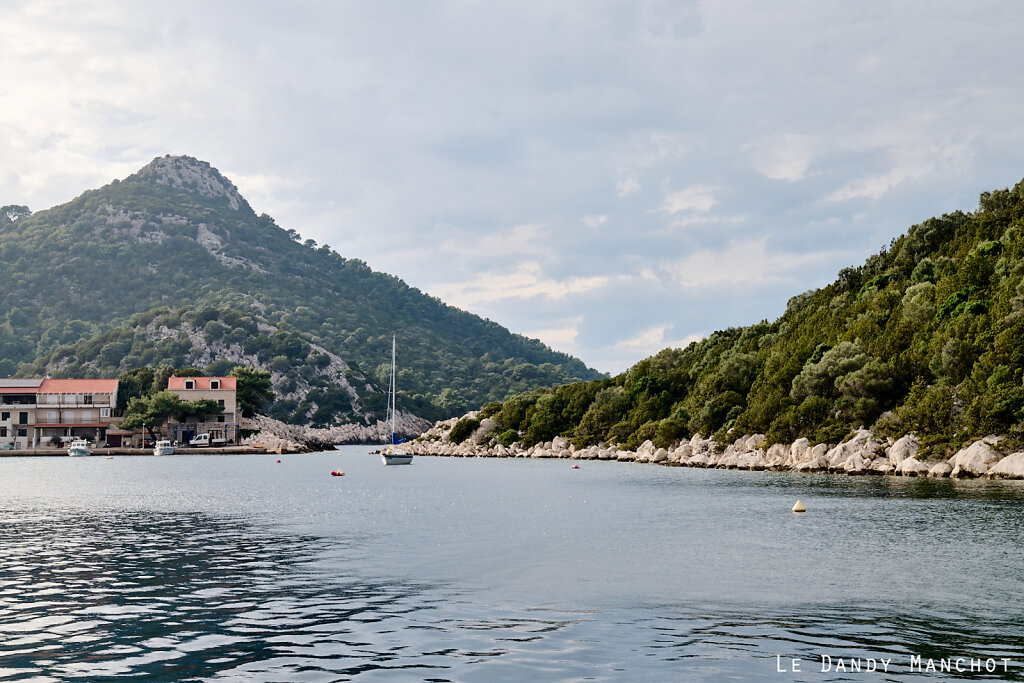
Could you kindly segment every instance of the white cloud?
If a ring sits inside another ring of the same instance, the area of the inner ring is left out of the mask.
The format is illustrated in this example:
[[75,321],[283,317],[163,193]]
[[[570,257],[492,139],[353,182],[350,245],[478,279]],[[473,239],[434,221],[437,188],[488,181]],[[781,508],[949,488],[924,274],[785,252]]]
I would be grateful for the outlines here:
[[749,216],[743,215],[730,215],[722,216],[697,214],[683,216],[673,221],[672,225],[678,227],[685,227],[693,225],[721,225],[725,226],[734,225],[739,225],[747,222]]
[[538,339],[552,348],[565,352],[573,353],[576,345],[576,340],[579,334],[579,327],[584,318],[580,316],[570,320],[560,321],[569,325],[560,327],[529,330],[522,331],[525,336]]
[[716,289],[734,290],[738,288],[747,289],[756,285],[791,282],[796,285],[804,279],[802,268],[817,264],[830,262],[848,255],[835,251],[786,252],[769,249],[767,243],[769,238],[763,237],[757,240],[732,241],[720,248],[698,250],[680,261],[662,262],[661,268],[675,284],[687,288]]
[[582,218],[582,222],[589,228],[596,228],[607,222],[609,216],[605,215],[589,215]]
[[946,141],[933,145],[895,146],[888,150],[890,169],[884,173],[851,180],[835,191],[824,197],[826,202],[837,203],[859,198],[877,200],[899,186],[937,174],[945,173],[950,168],[968,168],[973,160],[974,152],[972,145],[973,136],[968,136],[967,140],[953,141]]
[[513,273],[482,272],[465,281],[437,284],[428,288],[432,294],[457,307],[472,310],[481,305],[509,299],[526,300],[538,296],[550,299],[561,299],[571,294],[579,294],[607,286],[612,281],[609,276],[575,277],[559,280],[543,277],[539,262],[522,262]]
[[619,197],[623,198],[640,190],[640,185],[635,177],[629,177],[619,181],[616,185],[616,192]]
[[769,179],[793,182],[804,178],[815,154],[817,143],[813,137],[805,135],[783,134],[755,143],[748,144],[746,148],[750,153],[751,163],[754,169]]
[[850,181],[824,198],[826,202],[842,202],[859,198],[878,199],[894,188],[908,181],[919,179],[928,173],[930,169],[926,166],[920,165],[909,165],[893,168],[884,174]]
[[686,211],[708,212],[718,203],[714,195],[716,188],[705,185],[696,185],[679,190],[668,195],[658,211],[671,215]]
[[669,339],[665,337],[669,330],[673,329],[673,325],[667,324],[661,324],[646,329],[633,336],[614,344],[613,350],[619,352],[626,352],[640,358],[651,355],[666,348],[679,348],[686,347],[692,342],[701,340],[704,335],[696,334],[690,334],[678,339]]
[[461,260],[470,261],[493,258],[497,253],[504,256],[515,255],[534,256],[545,252],[545,226],[541,223],[526,223],[482,234],[452,226],[437,226],[443,234],[455,235],[442,241],[437,248],[442,251],[457,255]]

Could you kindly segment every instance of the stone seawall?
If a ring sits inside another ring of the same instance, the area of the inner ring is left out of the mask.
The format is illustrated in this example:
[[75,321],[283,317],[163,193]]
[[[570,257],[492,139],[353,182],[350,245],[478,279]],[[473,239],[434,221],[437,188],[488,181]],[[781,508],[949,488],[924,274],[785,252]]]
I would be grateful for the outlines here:
[[613,444],[577,448],[561,437],[526,448],[515,442],[508,446],[479,444],[470,439],[460,444],[452,443],[448,435],[456,420],[438,423],[416,440],[402,446],[417,455],[464,457],[535,458],[560,458],[574,460],[609,460],[677,466],[730,469],[840,473],[852,475],[928,476],[932,477],[1024,479],[1024,453],[1002,454],[998,451],[999,437],[991,436],[973,443],[947,460],[927,461],[918,459],[919,441],[912,433],[894,441],[875,437],[869,430],[861,429],[849,440],[834,446],[822,444],[812,446],[807,439],[800,439],[790,444],[776,444],[766,447],[764,435],[744,436],[718,451],[714,442],[698,435],[667,448],[657,448],[648,440],[634,451],[622,449]]

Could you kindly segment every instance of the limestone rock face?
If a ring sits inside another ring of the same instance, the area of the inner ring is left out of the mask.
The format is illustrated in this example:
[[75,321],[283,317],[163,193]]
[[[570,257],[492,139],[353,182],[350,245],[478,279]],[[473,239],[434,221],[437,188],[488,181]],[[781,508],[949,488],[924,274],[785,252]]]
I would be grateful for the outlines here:
[[940,478],[949,477],[953,469],[953,467],[946,461],[942,461],[933,466],[928,472],[928,476],[934,478]]
[[882,474],[889,474],[893,472],[895,468],[893,464],[887,459],[881,458],[877,458],[871,462],[869,473]]
[[693,454],[692,447],[688,442],[684,442],[675,448],[670,455],[669,460],[675,462],[685,462]]
[[919,449],[919,440],[914,434],[907,434],[896,441],[892,446],[887,449],[887,454],[889,459],[893,464],[898,466],[904,459],[912,457],[916,457]]
[[849,474],[863,474],[870,466],[871,461],[863,456],[862,452],[858,451],[849,457],[842,467]]
[[849,441],[841,443],[828,451],[826,455],[829,467],[835,469],[842,469],[849,458],[855,453],[860,452],[862,457],[869,460],[881,448],[881,444],[874,440],[870,431],[861,428]]
[[[562,437],[558,436],[553,439],[551,446],[552,450],[556,451],[560,451],[565,450],[569,448],[569,443]],[[481,422],[481,426],[483,426],[483,422]]]
[[824,456],[820,456],[800,463],[794,468],[796,471],[811,472],[816,472],[828,469],[828,462]]
[[795,464],[803,461],[809,458],[811,449],[809,440],[806,438],[798,438],[791,446],[789,452],[789,462]]
[[903,459],[896,471],[904,476],[926,476],[929,470],[929,466],[913,457]]
[[746,439],[745,450],[752,451],[761,448],[766,439],[765,434],[754,434]]
[[950,477],[976,477],[984,475],[991,467],[1002,459],[1000,455],[994,452],[990,445],[990,439],[986,439],[975,442],[966,448],[961,450],[949,461],[953,468]]
[[658,448],[650,458],[650,461],[657,463],[662,462],[668,459],[668,451],[663,448]]
[[705,467],[708,465],[708,458],[706,453],[700,452],[690,457],[688,463],[690,466]]
[[1024,479],[1024,452],[1019,452],[1010,455],[999,461],[986,472],[985,476],[989,478],[1008,479]]

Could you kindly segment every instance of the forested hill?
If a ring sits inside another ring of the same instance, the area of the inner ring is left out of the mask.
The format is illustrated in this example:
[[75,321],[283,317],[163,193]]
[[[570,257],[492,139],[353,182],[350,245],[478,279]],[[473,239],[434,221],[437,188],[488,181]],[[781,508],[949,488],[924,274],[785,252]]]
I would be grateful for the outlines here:
[[221,375],[239,362],[270,370],[279,399],[272,408],[273,415],[298,423],[324,424],[372,420],[384,403],[378,387],[385,386],[393,331],[399,338],[401,408],[431,419],[459,413],[466,408],[532,388],[600,377],[580,361],[486,320],[447,305],[390,276],[276,225],[268,215],[256,215],[234,185],[208,164],[191,157],[159,157],[137,173],[51,209],[30,213],[25,206],[0,207],[0,375],[114,376],[127,369],[148,365],[194,366]]
[[[744,434],[766,433],[771,442],[789,442],[801,437],[834,444],[858,426],[872,427],[878,434],[896,436],[916,431],[927,451],[943,454],[972,438],[998,433],[1020,443],[1024,423],[1024,182],[1011,189],[983,193],[975,213],[955,212],[914,226],[860,266],[843,269],[833,284],[793,297],[778,321],[720,331],[684,349],[667,349],[614,378],[529,393],[487,406],[479,417],[494,417],[500,441],[523,440],[529,445],[562,434],[580,446],[609,440],[633,447],[649,438],[661,447],[696,432],[724,443]],[[469,419],[456,433],[467,434],[474,425]]]

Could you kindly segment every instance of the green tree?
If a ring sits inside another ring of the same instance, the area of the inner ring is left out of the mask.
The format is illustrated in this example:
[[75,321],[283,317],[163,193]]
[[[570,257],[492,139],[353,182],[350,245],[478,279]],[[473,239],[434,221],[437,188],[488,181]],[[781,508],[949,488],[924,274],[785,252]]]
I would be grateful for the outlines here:
[[131,399],[146,396],[152,393],[154,377],[154,372],[152,368],[146,366],[121,373],[118,377],[118,387],[117,408],[124,410]]
[[236,378],[236,398],[243,417],[251,417],[257,413],[262,411],[274,400],[274,393],[272,388],[270,372],[246,366],[236,366],[231,372],[231,376]]

